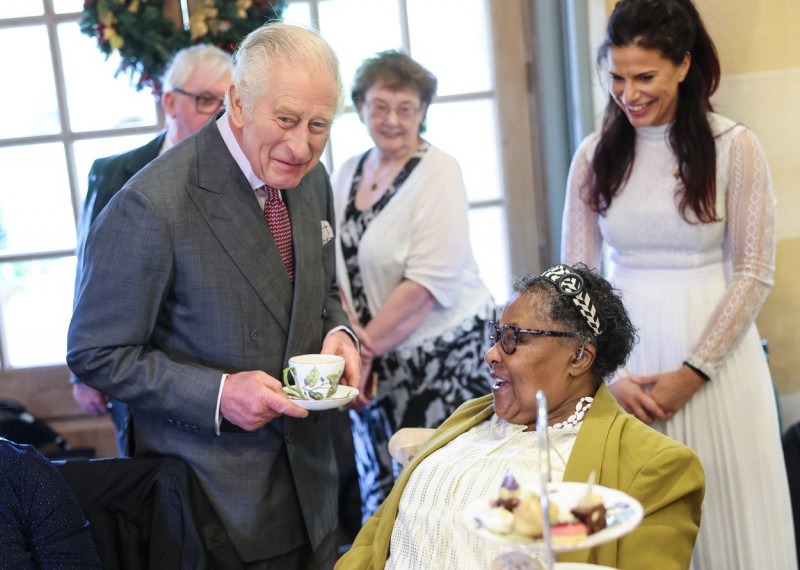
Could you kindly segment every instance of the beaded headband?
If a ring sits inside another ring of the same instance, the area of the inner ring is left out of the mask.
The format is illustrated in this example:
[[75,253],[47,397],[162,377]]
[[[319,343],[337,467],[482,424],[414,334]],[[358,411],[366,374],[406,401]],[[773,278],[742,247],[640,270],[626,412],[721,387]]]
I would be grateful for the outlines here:
[[581,315],[595,335],[600,337],[602,330],[596,309],[588,293],[584,289],[584,282],[582,276],[566,265],[561,264],[552,267],[544,272],[541,276],[548,279],[554,284],[561,295],[572,298],[572,302],[578,309]]

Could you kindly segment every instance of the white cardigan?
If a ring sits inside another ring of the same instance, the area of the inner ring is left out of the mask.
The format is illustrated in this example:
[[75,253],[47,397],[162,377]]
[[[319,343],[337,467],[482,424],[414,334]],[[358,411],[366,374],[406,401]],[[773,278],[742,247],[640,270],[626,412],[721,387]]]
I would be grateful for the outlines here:
[[[359,246],[358,260],[370,314],[375,315],[401,280],[407,278],[425,287],[435,298],[436,304],[425,320],[397,349],[422,345],[425,340],[437,338],[447,331],[462,326],[470,326],[475,314],[488,319],[493,309],[491,293],[480,278],[469,240],[468,217],[469,206],[460,167],[453,157],[431,145],[418,164],[390,201],[366,229]],[[337,276],[340,287],[349,305],[353,306],[351,290],[340,242],[341,224],[348,201],[354,175],[361,155],[350,158],[333,173],[332,180],[337,223]]]

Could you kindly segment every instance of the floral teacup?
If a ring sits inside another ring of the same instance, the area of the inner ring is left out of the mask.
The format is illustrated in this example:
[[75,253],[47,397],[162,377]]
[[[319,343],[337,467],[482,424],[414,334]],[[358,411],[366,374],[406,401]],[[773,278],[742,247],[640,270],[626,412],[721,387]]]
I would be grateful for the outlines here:
[[[340,378],[344,370],[344,358],[336,355],[320,354],[306,354],[292,357],[288,361],[289,366],[283,370],[283,380],[287,393],[298,398],[320,400],[330,398],[336,392]],[[288,380],[291,375],[292,382]]]

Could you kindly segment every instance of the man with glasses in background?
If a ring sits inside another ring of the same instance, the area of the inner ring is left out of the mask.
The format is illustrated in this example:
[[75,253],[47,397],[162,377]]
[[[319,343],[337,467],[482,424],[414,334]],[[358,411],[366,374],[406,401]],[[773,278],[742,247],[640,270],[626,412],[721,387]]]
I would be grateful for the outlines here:
[[[139,148],[114,156],[97,159],[90,170],[87,195],[78,224],[78,234],[76,291],[82,268],[85,243],[92,223],[110,200],[132,176],[151,161],[199,129],[222,108],[233,67],[230,55],[216,46],[201,44],[178,51],[162,77],[163,92],[161,103],[165,116],[166,128],[156,138]],[[110,412],[116,428],[120,454],[126,455],[126,438],[125,429],[127,413],[126,405],[82,383],[72,375],[74,399],[88,415],[99,416]]]

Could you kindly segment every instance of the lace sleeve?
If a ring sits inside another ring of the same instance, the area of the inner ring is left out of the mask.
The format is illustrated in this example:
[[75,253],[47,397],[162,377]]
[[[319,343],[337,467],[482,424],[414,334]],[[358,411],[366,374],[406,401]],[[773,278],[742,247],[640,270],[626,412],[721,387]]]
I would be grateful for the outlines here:
[[567,184],[567,189],[562,222],[561,249],[561,261],[570,265],[577,262],[582,262],[591,267],[599,269],[603,242],[598,223],[598,214],[591,209],[584,199],[584,194],[587,190],[591,173],[589,157],[590,150],[593,146],[588,138],[577,150],[571,164]]
[[730,151],[727,196],[727,232],[725,246],[725,256],[732,261],[733,278],[705,328],[699,342],[687,362],[711,376],[720,368],[729,351],[740,339],[754,321],[773,283],[776,236],[775,199],[768,167],[762,148],[755,135],[745,129],[733,139]]

